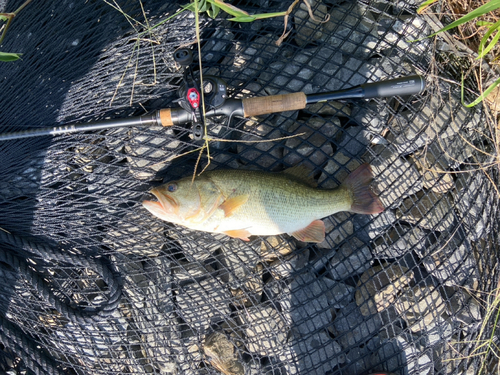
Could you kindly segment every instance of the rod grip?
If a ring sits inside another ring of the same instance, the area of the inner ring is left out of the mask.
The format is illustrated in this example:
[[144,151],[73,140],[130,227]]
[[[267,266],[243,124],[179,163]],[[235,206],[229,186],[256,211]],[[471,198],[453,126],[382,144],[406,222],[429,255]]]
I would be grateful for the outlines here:
[[298,93],[276,95],[259,97],[247,98],[242,100],[243,106],[244,117],[247,117],[280,112],[294,110],[302,109],[306,107],[306,95],[302,92],[296,92]]
[[161,125],[165,127],[174,125],[172,118],[171,108],[166,108],[165,109],[161,109],[159,112],[160,122],[161,120]]

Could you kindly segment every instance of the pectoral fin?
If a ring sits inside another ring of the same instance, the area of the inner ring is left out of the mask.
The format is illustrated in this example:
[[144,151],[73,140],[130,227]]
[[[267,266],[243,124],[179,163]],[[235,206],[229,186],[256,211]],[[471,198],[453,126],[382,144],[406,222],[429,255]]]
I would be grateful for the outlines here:
[[294,232],[289,234],[298,240],[304,242],[310,242],[319,243],[325,240],[325,226],[323,220],[315,220],[310,224],[306,227],[300,230]]
[[229,236],[234,238],[238,238],[245,241],[249,241],[249,238],[247,237],[251,236],[251,234],[248,230],[244,229],[240,229],[238,230],[230,230],[222,232],[223,233]]
[[247,202],[248,200],[249,194],[244,194],[246,195],[241,195],[230,198],[224,201],[219,207],[220,208],[224,211],[225,215],[225,217],[229,217],[235,213],[237,209]]

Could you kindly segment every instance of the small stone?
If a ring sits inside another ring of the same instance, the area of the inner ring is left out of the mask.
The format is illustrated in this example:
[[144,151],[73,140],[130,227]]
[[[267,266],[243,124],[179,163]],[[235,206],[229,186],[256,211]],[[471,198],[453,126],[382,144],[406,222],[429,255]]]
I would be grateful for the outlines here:
[[207,43],[204,43],[202,48],[203,56],[203,61],[218,61],[221,57],[221,52],[224,52],[231,44],[231,42],[234,38],[234,33],[229,30],[225,28],[222,28],[215,31],[215,32]]
[[213,319],[217,319],[221,320],[226,318],[230,313],[228,301],[230,301],[231,297],[227,290],[220,285],[220,282],[214,279],[206,279],[199,282],[186,285],[181,288],[176,298],[181,317],[193,330],[202,332],[208,329]]
[[436,348],[436,346],[446,347],[451,340],[453,335],[453,328],[451,324],[441,316],[437,316],[432,319],[428,319],[428,323],[424,324],[419,324],[423,327],[422,331],[426,333],[426,335],[428,346],[434,347],[434,351]]
[[348,156],[341,151],[334,154],[328,161],[318,181],[318,185],[322,188],[328,189],[332,189],[339,186],[347,177],[350,173],[357,169],[361,164],[359,160]]
[[173,264],[171,270],[175,276],[176,280],[190,282],[194,280],[199,280],[216,271],[212,268],[211,268],[209,264],[196,262],[191,263],[178,261],[176,264]]
[[397,311],[407,322],[411,330],[415,333],[426,330],[426,327],[439,318],[446,312],[446,305],[438,290],[431,286],[422,287],[420,286],[415,286],[414,288],[408,289],[396,300],[395,305]]
[[364,243],[355,237],[348,241],[342,245],[338,251],[331,259],[329,263],[329,270],[331,277],[335,280],[343,280],[351,276],[365,272],[370,267],[373,262],[370,250]]
[[386,127],[390,114],[386,106],[376,102],[371,101],[361,106],[355,106],[352,111],[352,117],[359,125],[364,127],[375,134],[381,134]]
[[386,208],[384,211],[378,214],[373,217],[366,215],[355,215],[353,219],[355,230],[360,238],[373,240],[386,233],[394,224],[397,220],[394,212]]
[[[154,217],[148,213],[140,214],[132,211],[124,216],[121,220],[117,221],[114,230],[109,230],[103,238],[102,242],[114,250],[126,254],[134,254],[140,256],[155,256],[159,255],[165,242],[165,238],[163,234],[164,230],[164,222]],[[138,222],[143,225],[138,226]]]
[[269,140],[281,138],[282,133],[273,126],[258,122],[251,119],[245,123],[243,129],[244,133],[240,137],[240,141],[249,141],[248,144],[237,142],[237,152],[244,162],[249,163],[257,163],[263,170],[269,170],[277,166],[279,161],[282,157],[283,153],[283,148],[279,144],[279,140],[275,142]]
[[478,267],[475,259],[472,255],[471,244],[466,240],[462,240],[457,235],[449,239],[444,240],[426,249],[425,255],[422,262],[426,270],[444,284],[449,286],[464,285],[472,286],[474,281],[478,279]]
[[340,144],[343,153],[350,157],[358,157],[362,156],[365,152],[366,148],[370,143],[370,133],[365,129],[361,126],[355,126],[349,128],[343,132],[343,138]]
[[334,281],[327,278],[323,278],[319,281],[324,284],[324,288],[328,303],[332,308],[337,309],[341,309],[346,307],[351,301],[354,295],[354,287],[348,285],[341,282]]
[[356,303],[360,308],[362,314],[366,316],[380,312],[391,306],[396,299],[402,288],[410,284],[413,278],[413,272],[395,263],[388,266],[376,266],[363,273],[357,285],[358,289],[356,292]]
[[437,193],[445,193],[451,190],[454,186],[454,181],[450,173],[447,172],[447,164],[443,157],[439,157],[443,154],[438,143],[433,143],[423,152],[418,152],[413,155],[412,160],[419,171],[423,176],[423,184],[424,188],[429,189]]
[[281,61],[277,61],[270,64],[266,70],[262,71],[258,78],[258,82],[263,86],[265,91],[270,95],[275,95],[283,93],[303,92],[307,94],[311,93],[314,91],[311,84],[309,82],[315,73],[311,69],[293,64],[288,64]]
[[214,332],[206,337],[203,348],[205,354],[208,358],[208,362],[216,369],[226,375],[244,375],[245,373],[243,365],[239,362],[235,352],[236,348],[233,342],[229,340],[225,334],[221,332]]
[[239,315],[245,330],[247,339],[246,346],[250,352],[266,356],[274,356],[281,352],[286,343],[288,331],[286,327],[285,321],[280,313],[270,306],[265,306],[259,305],[252,308],[248,308],[242,311]]
[[377,45],[378,39],[377,24],[369,10],[363,8],[360,3],[343,3],[338,6],[332,8],[329,21],[325,23],[324,27],[325,31],[325,39],[328,39],[328,43],[339,49],[342,52],[349,55],[353,55],[361,59],[366,59],[376,52],[374,50]]
[[262,240],[260,247],[261,253],[261,257],[268,261],[273,260],[279,257],[279,255],[284,256],[288,254],[292,253],[295,247],[291,238],[288,242],[281,237],[277,236],[269,236]]
[[288,131],[294,134],[305,134],[286,140],[283,160],[285,164],[293,166],[301,163],[311,170],[322,164],[332,155],[333,151],[330,139],[334,137],[340,126],[340,121],[336,118],[332,119],[335,125],[325,119],[313,117],[305,124],[298,123],[292,126]]
[[248,54],[256,54],[264,60],[264,63],[275,58],[280,48],[276,44],[276,36],[273,34],[267,34],[257,38],[250,44],[251,52],[249,50]]
[[[422,375],[432,374],[433,366],[431,359],[427,354],[421,352],[412,341],[409,342],[400,336],[397,336],[395,340],[388,341],[382,345],[378,352],[374,354],[373,362],[384,364],[379,368],[383,371],[395,372],[407,375],[417,374]],[[403,371],[398,371],[403,367]]]
[[260,260],[260,252],[256,245],[246,243],[238,239],[231,239],[221,244],[220,250],[223,254],[222,261],[224,265],[224,281],[232,288],[239,288],[253,272]]
[[418,171],[406,160],[399,157],[397,151],[391,146],[377,145],[371,147],[368,151],[371,166],[374,174],[377,187],[380,192],[379,196],[385,208],[390,208],[398,206],[404,198],[421,190],[423,186]]
[[340,212],[336,214],[328,217],[323,220],[325,224],[325,240],[316,245],[320,248],[327,249],[331,249],[337,244],[341,242],[353,234],[353,224],[351,220],[352,215],[348,213],[344,212]]
[[450,314],[462,323],[463,330],[470,332],[474,331],[477,327],[477,325],[482,319],[481,307],[475,298],[462,288],[456,287],[444,287],[447,291],[445,296]]
[[297,274],[292,280],[289,290],[284,290],[279,299],[284,314],[290,324],[302,335],[307,335],[314,331],[327,327],[331,319],[330,306],[326,295],[325,284],[319,280],[312,274],[308,272],[301,274]]
[[[403,111],[395,116],[390,124],[390,127],[396,136],[395,141],[400,152],[404,154],[410,154],[420,148],[435,141],[443,142],[445,139],[449,141],[448,146],[443,148],[447,153],[448,157],[453,160],[464,159],[461,155],[467,148],[467,142],[468,136],[473,137],[472,131],[478,126],[481,120],[479,113],[465,107],[461,105],[460,98],[450,95],[442,96],[435,96],[431,98],[416,112]],[[447,92],[448,88],[442,87],[443,92]]]
[[283,259],[278,259],[272,262],[266,267],[266,271],[270,272],[272,276],[276,279],[286,279],[290,277],[304,267],[308,263],[309,259],[309,250],[305,250],[295,254],[291,254],[282,258]]
[[313,113],[324,116],[331,116],[344,117],[348,118],[351,117],[351,113],[352,111],[348,104],[342,102],[330,101],[325,102],[320,102],[309,105],[306,109],[311,113]]
[[400,219],[416,225],[421,228],[439,231],[446,231],[452,226],[455,219],[455,215],[448,196],[435,193],[431,191],[421,191],[405,199],[401,205],[396,211],[396,216]]
[[290,349],[286,353],[283,358],[286,362],[299,363],[301,369],[300,373],[305,373],[313,375],[324,375],[340,364],[345,363],[345,356],[342,352],[342,348],[336,341],[331,339],[323,332],[319,332],[311,335],[293,337],[290,343]]
[[469,240],[476,241],[482,238],[492,230],[492,220],[491,220],[494,197],[490,192],[492,188],[490,181],[482,171],[477,171],[472,173],[462,173],[457,177],[456,184],[456,189],[452,191],[456,208],[461,221],[465,223],[466,227],[470,229],[467,231]]
[[398,258],[403,256],[412,251],[417,251],[424,248],[426,245],[425,241],[426,237],[425,233],[419,228],[398,223],[398,224],[390,228],[388,232],[384,233],[383,236],[375,241],[375,247],[373,253],[376,258]]
[[301,2],[297,10],[294,11],[294,20],[296,33],[295,42],[301,47],[306,45],[319,39],[323,36],[322,27],[322,23],[327,16],[328,15],[327,8],[321,1],[313,0],[306,0],[313,11],[313,17],[310,16],[307,5]]
[[372,353],[366,345],[362,344],[359,346],[351,347],[345,352],[346,358],[346,362],[343,367],[343,371],[350,374],[360,374],[364,373],[369,374],[376,364],[371,362],[371,355]]
[[331,329],[332,333],[338,340],[344,349],[355,347],[365,343],[371,338],[378,335],[383,325],[380,315],[363,316],[359,308],[357,307],[355,302],[352,302],[344,308],[338,311],[333,323],[333,327]]
[[[263,275],[264,269],[262,265],[258,264],[251,273],[243,279],[238,279],[238,287],[230,287],[230,291],[235,298],[233,299],[233,303],[242,306],[248,307],[253,306],[260,301],[262,297],[263,287]],[[226,276],[223,274],[221,278],[225,280]]]
[[140,133],[138,129],[132,128],[129,132],[130,141],[125,144],[124,150],[127,156],[130,170],[136,179],[152,179],[158,171],[165,167],[182,147],[182,143],[176,137],[172,129],[167,129],[160,127],[151,127],[147,130],[157,132],[162,135],[152,139],[151,135]]

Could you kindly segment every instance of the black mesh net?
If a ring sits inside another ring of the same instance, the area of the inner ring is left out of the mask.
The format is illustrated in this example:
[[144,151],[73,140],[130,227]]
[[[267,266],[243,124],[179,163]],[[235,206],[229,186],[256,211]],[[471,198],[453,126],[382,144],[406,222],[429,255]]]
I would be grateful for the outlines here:
[[[301,110],[244,119],[213,118],[208,124],[210,160],[204,154],[197,165],[199,142],[194,142],[189,127],[136,127],[0,142],[0,189],[0,370],[10,374],[33,373],[103,374],[124,373],[203,374],[365,374],[383,371],[398,374],[475,374],[496,372],[495,296],[498,276],[498,157],[486,107],[467,109],[460,103],[460,55],[444,41],[421,38],[433,32],[426,20],[415,13],[418,4],[411,1],[368,1],[308,0],[295,6],[286,24],[283,16],[246,23],[230,22],[222,11],[215,20],[200,16],[202,72],[224,78],[234,98],[297,92],[318,93],[416,73],[427,75],[428,87],[421,95],[368,100],[318,103]],[[141,115],[155,109],[175,107],[183,72],[172,60],[175,49],[196,42],[194,15],[173,2],[139,0],[117,1],[87,1],[31,2],[13,21],[0,51],[23,53],[21,61],[0,64],[2,83],[0,110],[1,132]],[[288,235],[252,237],[249,243],[223,235],[190,230],[156,219],[140,205],[152,186],[208,168],[252,169],[277,172],[298,164],[306,164],[322,189],[335,188],[363,162],[370,162],[385,211],[378,215],[358,215],[344,212],[325,218],[326,240],[317,244],[300,243]],[[271,0],[240,0],[231,3],[252,14],[287,10],[289,3]],[[20,0],[0,1],[0,12],[13,11],[24,2]],[[290,33],[279,47],[275,44],[284,30]]]

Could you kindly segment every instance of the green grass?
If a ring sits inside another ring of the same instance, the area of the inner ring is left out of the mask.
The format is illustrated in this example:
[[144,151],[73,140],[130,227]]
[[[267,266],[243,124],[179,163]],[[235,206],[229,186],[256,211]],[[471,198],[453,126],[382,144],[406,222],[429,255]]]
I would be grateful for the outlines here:
[[[479,20],[477,19],[500,8],[500,0],[490,0],[489,2],[471,11],[462,17],[453,22],[427,37],[432,37],[438,35],[438,34],[463,25],[471,21],[476,21],[476,26],[488,28],[486,32],[479,43],[477,60],[484,59],[498,43],[500,38],[500,20],[494,23]],[[464,92],[463,77],[462,78],[462,101],[463,105],[470,108],[482,102],[500,83],[500,78],[493,82],[486,90],[482,91],[478,98],[468,104],[465,104],[463,92]],[[421,5],[417,11],[420,14],[431,5],[437,2],[437,0],[427,0]]]

